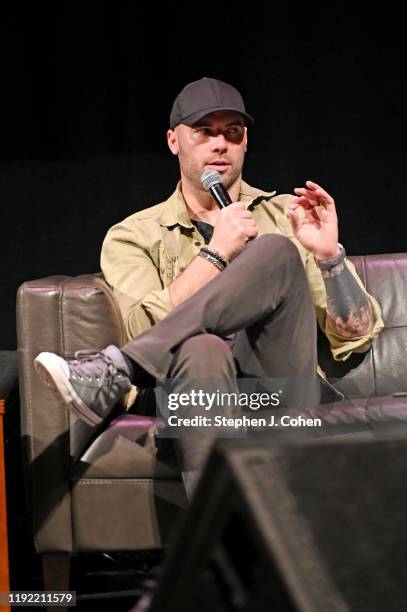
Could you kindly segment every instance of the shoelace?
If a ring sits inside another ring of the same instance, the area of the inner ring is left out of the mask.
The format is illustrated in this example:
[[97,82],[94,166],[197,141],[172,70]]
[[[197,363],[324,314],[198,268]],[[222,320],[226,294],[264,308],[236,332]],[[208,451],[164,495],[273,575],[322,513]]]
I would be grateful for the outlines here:
[[[101,376],[93,375],[102,387],[108,374],[110,374],[112,381],[114,376],[122,377],[122,376],[119,372],[117,367],[110,357],[109,357],[101,351],[92,349],[85,349],[83,350],[79,350],[74,353],[74,360],[71,361],[73,373],[75,370],[75,366],[79,366],[88,361],[94,362],[95,358],[101,359],[107,366],[102,372]],[[90,382],[93,378],[86,374],[85,375]],[[82,375],[78,378],[83,379],[83,372]]]

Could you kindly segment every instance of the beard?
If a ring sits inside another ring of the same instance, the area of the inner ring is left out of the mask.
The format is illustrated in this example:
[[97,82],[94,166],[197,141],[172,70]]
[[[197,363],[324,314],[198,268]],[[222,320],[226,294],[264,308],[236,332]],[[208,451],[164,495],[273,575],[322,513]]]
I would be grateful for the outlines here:
[[[205,168],[194,159],[187,155],[184,155],[180,150],[178,157],[182,176],[192,185],[197,189],[204,190],[201,183],[201,176]],[[244,160],[244,153],[241,159],[236,161],[224,172],[220,172],[220,173],[224,187],[228,190],[241,176]]]

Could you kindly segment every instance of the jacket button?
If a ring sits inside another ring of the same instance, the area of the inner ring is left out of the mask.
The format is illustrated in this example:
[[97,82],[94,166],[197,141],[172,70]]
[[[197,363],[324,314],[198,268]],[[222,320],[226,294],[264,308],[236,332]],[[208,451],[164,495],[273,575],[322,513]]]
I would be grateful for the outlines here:
[[195,241],[195,246],[200,246],[201,244],[201,242],[197,241],[196,243]]

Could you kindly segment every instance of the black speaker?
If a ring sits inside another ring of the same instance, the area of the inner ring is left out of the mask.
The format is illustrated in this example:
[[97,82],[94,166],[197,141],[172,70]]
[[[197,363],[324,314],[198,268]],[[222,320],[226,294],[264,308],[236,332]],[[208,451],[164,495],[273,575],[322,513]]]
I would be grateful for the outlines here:
[[324,612],[350,610],[371,612],[407,609],[407,440],[375,441],[349,441],[332,439],[311,441],[225,440],[216,443],[175,541],[169,552],[149,607],[149,612],[290,611]]

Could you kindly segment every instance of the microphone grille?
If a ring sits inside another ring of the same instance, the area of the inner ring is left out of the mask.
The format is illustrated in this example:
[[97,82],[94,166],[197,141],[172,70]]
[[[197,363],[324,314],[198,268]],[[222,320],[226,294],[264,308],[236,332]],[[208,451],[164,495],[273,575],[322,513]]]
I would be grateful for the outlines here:
[[222,182],[221,176],[219,172],[215,170],[207,170],[202,173],[201,178],[201,183],[203,187],[206,191],[209,191],[211,187]]

